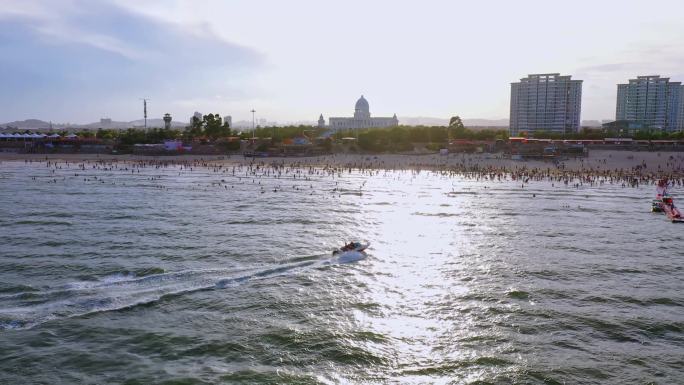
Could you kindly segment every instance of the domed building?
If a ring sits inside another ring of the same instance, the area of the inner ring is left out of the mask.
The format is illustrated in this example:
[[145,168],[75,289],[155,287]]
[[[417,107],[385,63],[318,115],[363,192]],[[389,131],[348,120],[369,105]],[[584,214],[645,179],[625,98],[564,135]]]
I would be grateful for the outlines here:
[[[329,128],[335,131],[343,130],[367,128],[378,128],[398,126],[398,120],[395,113],[393,117],[371,117],[369,105],[368,101],[362,95],[357,101],[355,105],[354,117],[333,117],[329,118]],[[322,115],[319,117],[318,124],[320,128],[325,127],[325,121]]]

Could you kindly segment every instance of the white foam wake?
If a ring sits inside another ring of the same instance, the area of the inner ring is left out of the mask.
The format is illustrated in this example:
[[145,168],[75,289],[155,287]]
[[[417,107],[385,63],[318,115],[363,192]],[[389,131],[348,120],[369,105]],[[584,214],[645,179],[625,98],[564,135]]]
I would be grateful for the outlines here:
[[80,281],[40,291],[28,291],[0,297],[0,330],[30,328],[51,320],[74,317],[100,312],[124,309],[157,301],[166,296],[188,293],[202,290],[223,289],[236,286],[252,280],[270,278],[286,274],[291,274],[306,269],[330,265],[350,263],[365,258],[365,254],[357,256],[345,255],[322,260],[318,259],[278,264],[273,266],[242,269],[225,269],[191,270],[156,274],[140,277],[130,274],[117,274],[106,276],[96,281]]

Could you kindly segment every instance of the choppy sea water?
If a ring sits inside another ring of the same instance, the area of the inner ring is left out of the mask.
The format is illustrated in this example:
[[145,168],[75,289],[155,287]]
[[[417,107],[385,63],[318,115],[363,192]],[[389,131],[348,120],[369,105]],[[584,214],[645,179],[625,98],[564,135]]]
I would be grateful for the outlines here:
[[[252,175],[245,169],[198,167],[131,168],[120,164],[106,169],[60,164],[58,170],[43,163],[2,162],[0,168],[0,384],[73,384],[77,383],[174,384],[252,383],[266,384],[373,383],[538,384],[671,384],[684,382],[684,228],[648,211],[653,187],[629,188],[607,184],[577,189],[547,182],[479,181],[427,172],[395,171],[325,173],[318,169],[282,170],[282,175]],[[329,251],[355,237],[372,242],[366,259],[338,260]]]

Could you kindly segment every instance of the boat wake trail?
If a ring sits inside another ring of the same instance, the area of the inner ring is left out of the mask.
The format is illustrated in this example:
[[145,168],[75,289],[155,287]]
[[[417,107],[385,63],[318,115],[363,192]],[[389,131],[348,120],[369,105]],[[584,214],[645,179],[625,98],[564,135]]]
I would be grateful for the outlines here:
[[340,258],[336,257],[324,259],[320,255],[287,262],[265,267],[238,269],[223,269],[191,270],[156,274],[140,277],[119,274],[107,276],[97,281],[81,281],[39,291],[25,291],[0,296],[0,330],[19,329],[28,329],[49,321],[86,315],[101,312],[125,309],[157,301],[166,296],[189,293],[198,291],[230,288],[252,280],[263,279],[300,272],[306,269],[356,262],[366,256]]

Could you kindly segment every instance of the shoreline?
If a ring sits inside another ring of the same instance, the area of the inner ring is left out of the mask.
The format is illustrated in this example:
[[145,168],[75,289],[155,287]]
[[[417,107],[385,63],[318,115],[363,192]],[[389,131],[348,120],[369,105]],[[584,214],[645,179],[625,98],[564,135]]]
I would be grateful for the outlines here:
[[603,173],[608,172],[638,172],[638,174],[661,174],[684,175],[684,152],[650,152],[615,150],[594,150],[586,157],[554,161],[533,159],[527,160],[515,160],[504,158],[502,154],[476,154],[454,153],[448,155],[430,154],[403,155],[397,154],[336,154],[307,157],[279,157],[245,158],[241,155],[188,155],[154,156],[124,154],[120,155],[104,154],[34,154],[0,153],[0,162],[59,162],[80,163],[85,162],[128,163],[157,163],[182,164],[189,163],[236,164],[296,164],[304,166],[387,169],[413,169],[418,168],[449,169],[455,167],[477,170],[514,170],[529,169]]

